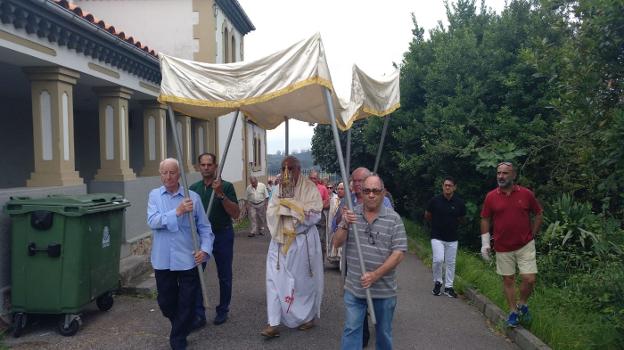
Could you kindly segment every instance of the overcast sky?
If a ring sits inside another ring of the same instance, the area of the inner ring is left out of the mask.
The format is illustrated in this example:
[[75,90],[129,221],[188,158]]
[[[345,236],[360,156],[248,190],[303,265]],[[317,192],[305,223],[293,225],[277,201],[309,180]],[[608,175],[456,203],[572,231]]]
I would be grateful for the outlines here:
[[[349,100],[352,64],[356,64],[373,77],[380,77],[393,71],[393,62],[400,64],[412,38],[412,25],[411,13],[415,14],[419,26],[428,30],[436,26],[439,20],[446,24],[446,15],[443,0],[238,0],[254,25],[256,29],[245,36],[245,61],[253,60],[285,48],[320,31],[326,53],[332,79],[338,95],[345,100]],[[308,124],[292,120],[289,124],[290,151],[310,149],[313,130]],[[278,150],[284,151],[284,129],[283,125],[267,133],[268,153],[273,154]],[[504,7],[505,0],[486,0],[486,4],[498,12]]]

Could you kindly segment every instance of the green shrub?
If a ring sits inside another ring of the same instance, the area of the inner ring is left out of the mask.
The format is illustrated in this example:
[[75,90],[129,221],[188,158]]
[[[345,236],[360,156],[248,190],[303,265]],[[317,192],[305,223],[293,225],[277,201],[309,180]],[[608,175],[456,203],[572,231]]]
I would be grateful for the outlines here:
[[623,259],[621,240],[624,234],[619,226],[619,222],[593,213],[591,205],[587,203],[574,201],[570,194],[564,194],[545,207],[544,216],[547,227],[542,235],[537,239],[538,257],[538,264],[545,280],[552,284],[560,286],[567,281],[569,276],[579,274],[590,274],[607,263]]

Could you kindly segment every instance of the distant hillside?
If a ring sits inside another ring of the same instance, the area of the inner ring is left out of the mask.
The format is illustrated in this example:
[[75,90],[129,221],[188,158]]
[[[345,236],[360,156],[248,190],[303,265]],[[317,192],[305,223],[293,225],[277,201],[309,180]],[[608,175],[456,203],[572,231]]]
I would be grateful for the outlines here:
[[[280,172],[280,166],[284,156],[279,150],[277,154],[267,154],[268,162],[268,171],[271,176]],[[290,153],[294,156],[300,160],[302,169],[308,169],[314,167],[314,161],[310,149],[305,151],[297,152]]]

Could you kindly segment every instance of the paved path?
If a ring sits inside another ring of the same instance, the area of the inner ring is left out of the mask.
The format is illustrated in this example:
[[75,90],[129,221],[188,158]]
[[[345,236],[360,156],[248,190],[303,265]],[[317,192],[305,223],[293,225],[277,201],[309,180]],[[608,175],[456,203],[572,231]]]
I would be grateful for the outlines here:
[[[236,235],[234,271],[234,292],[229,321],[221,326],[209,325],[189,337],[189,349],[305,349],[326,350],[339,348],[344,309],[340,289],[340,273],[333,269],[325,269],[325,290],[320,321],[316,327],[306,332],[282,328],[281,338],[266,340],[259,333],[266,323],[265,281],[265,258],[269,240],[265,237],[248,238],[244,232]],[[415,256],[409,253],[399,267],[399,296],[394,321],[394,349],[518,349],[515,345],[493,330],[477,310],[460,299],[453,299],[443,296],[436,297],[431,294],[431,271]],[[55,332],[55,319],[38,318],[35,324],[30,323],[20,338],[5,337],[4,345],[16,349],[168,349],[169,323],[161,314],[154,299],[117,296],[112,310],[105,313],[92,306],[83,314],[83,325],[75,337],[63,337]],[[218,294],[213,264],[208,277],[210,298],[215,298]],[[208,316],[211,320],[214,315],[211,308]],[[374,337],[369,348],[374,349]]]

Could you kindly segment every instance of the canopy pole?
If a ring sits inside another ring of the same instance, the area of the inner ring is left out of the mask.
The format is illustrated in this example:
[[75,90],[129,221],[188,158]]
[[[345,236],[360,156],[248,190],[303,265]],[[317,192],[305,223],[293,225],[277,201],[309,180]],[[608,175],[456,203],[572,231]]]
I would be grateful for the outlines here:
[[[175,122],[173,108],[168,104],[168,109],[169,119],[171,127],[176,151],[178,159],[183,159],[183,156]],[[193,246],[194,251],[196,252],[200,250],[196,225],[192,213],[186,213],[190,223]],[[201,268],[202,264],[198,264],[197,269],[199,276],[200,283],[204,306],[208,310],[208,295],[204,275]],[[180,166],[179,169],[181,174],[180,178],[184,189],[184,194],[185,198],[190,198],[188,185],[187,184],[186,172],[184,166]]]
[[288,117],[284,117],[285,123],[285,156],[288,156],[289,154],[289,121]]
[[377,173],[378,167],[380,162],[380,158],[382,153],[385,139],[390,116],[387,116],[384,120],[381,137],[380,143],[376,157],[373,173]]
[[[333,103],[329,89],[323,88],[324,95],[326,100],[326,105],[330,118],[334,139],[337,154],[342,177],[344,184],[348,184],[348,178],[345,167],[336,121]],[[366,271],[365,268],[359,237],[356,224],[352,223],[350,229],[354,234],[360,267],[362,274]],[[368,311],[370,315],[372,324],[376,325],[376,318],[370,290],[367,287],[365,290],[368,307]],[[353,211],[352,199],[350,190],[346,190],[345,193],[347,206],[349,210]]]
[[[347,131],[346,151],[346,170],[348,175],[350,174],[351,152],[351,129],[350,127]],[[347,183],[345,182],[345,184],[349,184]]]
[[[232,138],[236,123],[241,113],[238,109],[231,124],[230,128],[226,142],[226,145],[219,161],[220,166],[218,168],[218,173],[216,178],[220,180],[223,171],[223,167],[228,153]],[[208,205],[206,209],[206,214],[209,216],[214,200],[215,193],[212,190],[209,200]]]

